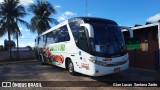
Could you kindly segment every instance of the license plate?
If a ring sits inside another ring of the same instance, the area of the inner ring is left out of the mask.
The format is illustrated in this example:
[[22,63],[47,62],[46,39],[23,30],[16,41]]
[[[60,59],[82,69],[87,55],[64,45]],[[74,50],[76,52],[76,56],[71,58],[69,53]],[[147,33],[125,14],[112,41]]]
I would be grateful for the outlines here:
[[118,72],[122,69],[119,68],[116,68],[115,67],[114,72]]

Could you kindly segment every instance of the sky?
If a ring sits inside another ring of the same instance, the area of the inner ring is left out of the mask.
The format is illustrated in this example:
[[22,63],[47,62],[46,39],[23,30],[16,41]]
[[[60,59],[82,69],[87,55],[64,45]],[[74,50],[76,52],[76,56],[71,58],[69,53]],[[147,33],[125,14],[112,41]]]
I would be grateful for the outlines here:
[[[155,23],[160,19],[160,0],[87,0],[87,15],[86,12],[86,0],[48,0],[54,7],[57,12],[57,13],[51,16],[53,18],[57,19],[57,21],[62,22],[70,18],[75,17],[86,16],[103,18],[110,19],[115,21],[121,26],[126,26],[131,27],[135,25],[136,24],[144,25],[146,22],[150,22]],[[19,24],[19,27],[23,36],[19,37],[19,46],[22,47],[29,46],[27,45],[34,47],[34,40],[37,35],[37,33],[34,33],[30,32],[30,30]],[[28,10],[30,4],[36,3],[36,0],[20,0],[21,2],[25,7],[27,12],[30,14],[22,19],[30,23],[30,21],[33,16],[33,14],[27,11],[27,8]],[[0,37],[0,45],[3,45],[5,39],[8,39],[8,35],[7,34],[2,37]],[[51,27],[54,27],[55,25],[50,23]],[[16,39],[12,38],[12,40],[16,42]],[[4,1],[2,0],[0,0],[0,3]]]

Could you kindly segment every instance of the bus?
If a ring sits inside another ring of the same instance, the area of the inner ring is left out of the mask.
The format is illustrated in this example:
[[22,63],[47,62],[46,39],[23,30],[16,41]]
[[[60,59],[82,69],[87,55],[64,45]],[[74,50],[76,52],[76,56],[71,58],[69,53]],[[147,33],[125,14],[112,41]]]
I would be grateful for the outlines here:
[[129,28],[125,27],[121,27],[114,21],[107,19],[91,17],[76,17],[67,20],[63,22],[44,32],[35,39],[35,50],[38,60],[42,65],[45,64],[49,64],[57,66],[63,68],[67,69],[70,74],[74,76],[77,72],[78,73],[84,74],[90,76],[100,76],[114,73],[125,70],[129,67],[129,57],[126,48],[124,37],[122,32],[122,28],[124,31],[124,29],[129,31],[130,37],[133,37],[133,31]]

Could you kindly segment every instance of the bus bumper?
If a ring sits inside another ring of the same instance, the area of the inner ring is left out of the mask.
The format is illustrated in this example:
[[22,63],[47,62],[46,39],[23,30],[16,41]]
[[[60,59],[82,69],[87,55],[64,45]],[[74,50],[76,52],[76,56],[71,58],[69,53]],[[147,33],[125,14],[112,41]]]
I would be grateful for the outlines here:
[[92,69],[92,73],[89,74],[88,72],[89,77],[90,76],[101,76],[115,73],[125,70],[129,68],[129,59],[125,64],[117,66],[112,67],[108,67],[97,65],[96,64],[95,69]]

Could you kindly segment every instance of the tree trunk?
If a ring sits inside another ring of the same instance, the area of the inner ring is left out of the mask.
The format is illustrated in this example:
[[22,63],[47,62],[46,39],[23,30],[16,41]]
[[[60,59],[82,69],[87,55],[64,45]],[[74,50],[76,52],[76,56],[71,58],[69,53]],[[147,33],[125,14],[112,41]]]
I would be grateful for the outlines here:
[[10,29],[8,29],[8,34],[9,46],[9,50],[10,60],[12,60],[12,56],[11,45],[11,38],[10,33]]
[[[18,35],[18,30],[17,28],[16,33],[17,45],[17,51],[18,61],[19,59],[19,48]],[[17,17],[16,19],[16,24],[17,22]]]
[[19,59],[19,48],[18,35],[18,30],[16,33],[17,45],[17,51],[18,61]]

